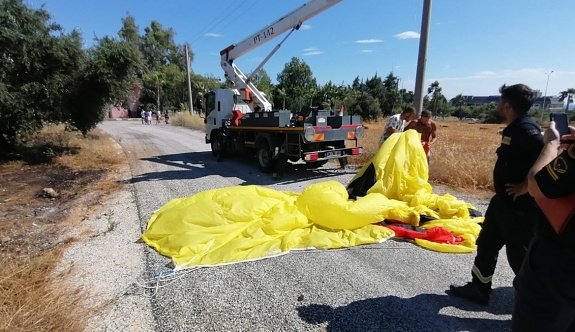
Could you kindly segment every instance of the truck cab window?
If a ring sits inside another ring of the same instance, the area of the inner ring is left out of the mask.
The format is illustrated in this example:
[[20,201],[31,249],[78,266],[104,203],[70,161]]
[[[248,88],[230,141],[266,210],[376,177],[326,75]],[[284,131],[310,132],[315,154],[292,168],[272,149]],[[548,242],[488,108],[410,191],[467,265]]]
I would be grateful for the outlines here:
[[208,114],[215,109],[216,98],[214,93],[209,93],[205,95],[205,100],[206,114]]

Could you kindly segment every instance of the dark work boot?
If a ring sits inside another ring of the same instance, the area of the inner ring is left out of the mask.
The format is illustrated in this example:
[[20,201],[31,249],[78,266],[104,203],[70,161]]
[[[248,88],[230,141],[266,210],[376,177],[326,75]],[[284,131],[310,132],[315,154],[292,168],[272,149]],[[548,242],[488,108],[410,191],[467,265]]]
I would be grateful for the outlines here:
[[472,302],[484,306],[488,306],[489,302],[491,290],[484,290],[482,289],[472,282],[468,282],[466,285],[460,286],[451,285],[450,289],[453,294],[458,297],[463,298]]

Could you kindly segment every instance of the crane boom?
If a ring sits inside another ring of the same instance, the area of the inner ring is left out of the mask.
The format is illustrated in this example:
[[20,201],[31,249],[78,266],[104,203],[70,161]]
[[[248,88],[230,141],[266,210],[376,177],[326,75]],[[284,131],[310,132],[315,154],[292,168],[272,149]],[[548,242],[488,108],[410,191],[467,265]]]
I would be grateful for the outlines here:
[[[241,71],[233,62],[238,58],[252,50],[278,37],[289,30],[293,31],[299,29],[302,24],[309,19],[342,1],[343,0],[311,0],[293,11],[238,43],[229,46],[220,52],[221,58],[221,65],[227,78],[240,88],[249,89],[256,98],[255,103],[259,105],[265,111],[271,111],[271,104],[262,92],[251,82],[251,78],[246,77]],[[256,73],[279,48],[288,36],[286,36],[257,68]]]

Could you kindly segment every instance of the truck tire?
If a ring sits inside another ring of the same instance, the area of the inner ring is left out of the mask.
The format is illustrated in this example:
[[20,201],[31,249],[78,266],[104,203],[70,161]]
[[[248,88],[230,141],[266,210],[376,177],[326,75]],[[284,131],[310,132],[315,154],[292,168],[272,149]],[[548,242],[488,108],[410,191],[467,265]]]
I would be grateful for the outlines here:
[[267,142],[263,141],[257,146],[256,153],[256,157],[258,164],[259,169],[264,173],[268,173],[272,172],[275,167],[277,160],[273,159],[273,155],[269,146]]
[[211,149],[212,153],[215,157],[219,157],[222,151],[224,145],[223,142],[223,137],[219,134],[212,134],[211,145]]
[[318,168],[326,164],[329,160],[320,160],[322,161],[318,161],[308,162],[306,163],[307,167],[313,169]]

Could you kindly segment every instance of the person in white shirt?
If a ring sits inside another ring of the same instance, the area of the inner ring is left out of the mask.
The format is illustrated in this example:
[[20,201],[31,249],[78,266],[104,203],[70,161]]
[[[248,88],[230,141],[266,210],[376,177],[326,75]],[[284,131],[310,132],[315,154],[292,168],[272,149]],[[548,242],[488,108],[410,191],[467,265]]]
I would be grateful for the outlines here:
[[396,114],[390,117],[385,127],[382,135],[380,139],[380,145],[390,136],[394,133],[398,132],[403,132],[406,123],[415,118],[416,114],[416,111],[414,107],[410,106],[405,109],[401,114]]

